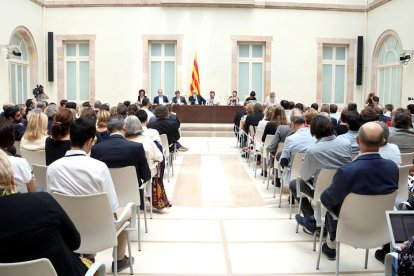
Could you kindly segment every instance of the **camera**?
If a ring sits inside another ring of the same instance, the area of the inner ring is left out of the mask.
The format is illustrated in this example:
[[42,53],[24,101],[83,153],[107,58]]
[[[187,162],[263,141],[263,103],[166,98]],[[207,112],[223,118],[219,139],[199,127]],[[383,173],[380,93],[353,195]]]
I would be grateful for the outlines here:
[[408,101],[413,100],[414,102],[414,97],[408,97]]
[[35,98],[37,98],[39,94],[45,93],[43,91],[43,86],[41,85],[37,85],[33,90],[33,94]]

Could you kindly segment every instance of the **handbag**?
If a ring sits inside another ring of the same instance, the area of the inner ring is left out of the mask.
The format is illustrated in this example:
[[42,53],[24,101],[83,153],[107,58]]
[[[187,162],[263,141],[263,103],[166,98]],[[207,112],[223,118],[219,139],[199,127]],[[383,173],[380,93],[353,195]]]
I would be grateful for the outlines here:
[[157,174],[154,178],[153,176],[152,185],[152,203],[153,207],[159,210],[161,210],[166,207],[167,203],[166,204],[167,199],[164,187],[159,183],[162,182],[162,178],[159,177],[160,173],[160,167],[161,166],[157,165]]

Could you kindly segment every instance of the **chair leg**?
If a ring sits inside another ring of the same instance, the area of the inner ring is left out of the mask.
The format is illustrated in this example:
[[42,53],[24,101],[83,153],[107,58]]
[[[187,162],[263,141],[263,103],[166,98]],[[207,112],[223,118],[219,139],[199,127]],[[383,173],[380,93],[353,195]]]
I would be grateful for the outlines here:
[[364,268],[367,269],[368,261],[369,249],[366,249],[365,256],[365,264]]
[[147,219],[146,210],[146,206],[144,203],[144,217],[145,229],[145,233],[148,233]]
[[170,154],[171,158],[171,170],[173,178],[174,176],[174,168],[173,163],[174,155],[171,156]]
[[320,235],[319,244],[318,255],[317,259],[316,270],[319,270],[320,260],[322,248],[322,241],[323,237],[324,225],[322,225],[321,230],[322,235],[321,233]]
[[117,247],[116,245],[113,249],[113,256],[114,272],[114,276],[117,276]]
[[[274,189],[273,198],[277,197],[276,196],[276,192],[277,188],[276,186],[277,180],[276,182],[277,176],[277,174],[274,168],[273,168],[269,170],[273,170],[274,178],[273,177],[274,181]],[[282,185],[281,184],[279,188],[280,190],[282,189]],[[270,178],[271,177],[269,177],[268,182]]]
[[340,242],[336,242],[336,276],[339,276],[339,266],[340,250]]
[[129,258],[130,270],[130,274],[132,275],[134,274],[133,269],[132,256],[131,243],[129,233],[129,231],[125,231],[127,232],[127,242]]
[[[316,251],[316,235],[317,231],[315,231],[313,235],[313,251]],[[322,234],[320,233],[320,235],[324,235]]]
[[[301,211],[302,197],[301,195],[299,202],[298,214],[300,215]],[[299,223],[297,223],[296,229],[296,233],[298,233],[299,225]]]
[[289,219],[292,219],[292,200],[293,202],[292,197],[293,195],[291,191],[290,191],[289,206],[290,210],[289,211]]
[[140,220],[140,209],[137,205],[136,209],[137,207],[137,228],[138,244],[138,251],[141,251],[141,233],[140,229],[141,225]]
[[[283,178],[283,174],[281,174],[280,180],[281,178],[281,183],[279,191],[279,208],[281,208],[282,192],[284,184]],[[275,180],[276,182],[276,177]]]
[[[150,195],[149,194],[150,204],[150,219],[154,218],[153,217],[153,212],[152,197],[152,191]],[[148,183],[151,185],[152,185],[152,183]]]

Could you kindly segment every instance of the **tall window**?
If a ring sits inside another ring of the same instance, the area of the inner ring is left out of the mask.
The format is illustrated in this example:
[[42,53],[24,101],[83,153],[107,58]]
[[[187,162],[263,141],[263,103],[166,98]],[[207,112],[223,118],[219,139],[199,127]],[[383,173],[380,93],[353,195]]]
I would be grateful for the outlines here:
[[164,90],[164,95],[166,95],[171,99],[174,95],[176,88],[176,42],[150,42],[150,54],[149,58],[150,68],[150,91],[153,96],[157,95],[157,90],[161,88]]
[[382,103],[386,104],[390,103],[397,107],[401,105],[401,76],[402,66],[399,61],[399,57],[402,49],[400,42],[398,41],[396,37],[391,35],[392,36],[388,36],[382,44],[379,53],[378,60],[377,65],[378,63],[378,82],[377,86],[378,90],[378,94]]
[[258,44],[238,43],[238,89],[240,97],[243,101],[247,97],[248,97],[251,91],[255,91],[257,100],[260,102],[263,100],[264,84],[264,75],[265,53],[265,48],[263,44]]
[[65,51],[64,53],[65,59],[65,98],[71,101],[86,101],[90,100],[90,85],[89,76],[90,72],[89,67],[89,42],[66,42],[64,47]]
[[347,48],[344,46],[332,46],[324,45],[323,48],[322,80],[322,103],[329,103],[344,104],[346,98],[345,91],[347,91],[346,83],[347,83],[346,77],[347,73]]
[[18,47],[21,53],[21,56],[11,56],[9,59],[10,82],[11,101],[15,104],[20,104],[25,103],[26,99],[30,98],[29,71],[29,59],[28,50],[27,46],[22,38],[19,34],[15,34],[12,39],[11,45]]

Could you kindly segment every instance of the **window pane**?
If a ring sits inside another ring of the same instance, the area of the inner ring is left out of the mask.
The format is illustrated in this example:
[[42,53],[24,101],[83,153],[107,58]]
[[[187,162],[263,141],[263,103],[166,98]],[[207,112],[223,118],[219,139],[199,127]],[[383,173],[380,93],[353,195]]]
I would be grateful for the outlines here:
[[243,44],[239,44],[239,57],[249,57],[249,45]]
[[83,43],[79,44],[79,56],[89,56],[89,44],[87,43]]
[[336,47],[336,60],[345,60],[345,47]]
[[388,51],[390,49],[394,49],[396,46],[398,41],[397,41],[396,37],[395,37],[392,35],[387,38],[385,43],[386,43]]
[[76,56],[76,44],[71,43],[67,43],[69,44],[66,44],[66,56]]
[[384,64],[385,62],[386,49],[385,45],[383,45],[380,50],[378,58],[378,64]]
[[325,103],[331,103],[332,81],[332,65],[323,64],[322,86],[322,102]]
[[161,44],[157,43],[152,43],[151,46],[151,56],[161,56]]
[[240,62],[239,65],[239,73],[238,77],[239,77],[238,83],[238,87],[240,98],[242,99],[246,98],[249,93],[249,63],[244,62]]
[[17,85],[16,80],[16,65],[11,63],[10,70],[11,84],[10,82],[11,88],[12,102],[15,103],[17,103],[17,93],[16,89]]
[[385,69],[380,69],[379,71],[378,88],[380,100],[385,98],[384,93],[384,79],[385,81],[384,73]]
[[23,102],[22,95],[23,91],[22,90],[22,77],[23,79],[22,72],[22,67],[23,66],[19,65],[17,67],[17,84],[18,98],[16,103],[13,104],[18,104]]
[[386,95],[390,93],[391,82],[390,78],[391,80],[391,68],[386,68],[384,74],[384,95]]
[[164,79],[164,91],[167,96],[168,96],[171,100],[173,96],[175,91],[175,62],[165,62]]
[[333,48],[331,47],[326,46],[324,47],[323,48],[323,59],[326,60],[332,60],[333,50]]
[[393,95],[394,100],[390,102],[393,102],[394,106],[401,106],[401,71],[400,67],[397,67],[397,74],[396,81],[397,79],[396,88],[396,93],[394,97]]
[[67,62],[66,65],[66,87],[67,99],[70,100],[76,100],[76,62]]
[[253,45],[252,54],[254,58],[259,58],[263,57],[263,46],[261,45]]
[[157,95],[157,90],[161,88],[161,62],[151,62],[151,74],[150,78],[151,80],[151,84],[150,91],[153,96]]
[[344,98],[345,90],[345,66],[343,65],[338,65],[336,66],[335,75],[335,103],[343,103],[345,102]]
[[165,56],[174,57],[175,55],[175,44],[165,44]]
[[257,101],[261,102],[262,101],[263,87],[263,67],[262,63],[253,63],[252,66],[252,90],[256,92],[256,95]]
[[385,59],[385,64],[389,64],[396,63],[397,61],[397,59],[395,53],[392,51],[390,51],[386,54]]
[[23,66],[23,92],[22,96],[23,98],[21,103],[24,103],[27,98],[28,87],[27,86],[28,80],[27,82],[28,76],[28,71],[27,73],[28,68],[27,66]]
[[79,63],[79,78],[80,100],[84,100],[85,101],[89,100],[89,62],[87,61],[82,61],[80,62]]
[[22,43],[20,49],[22,56],[21,54],[21,59],[27,61],[28,61],[28,51],[26,46],[24,42],[22,40]]

